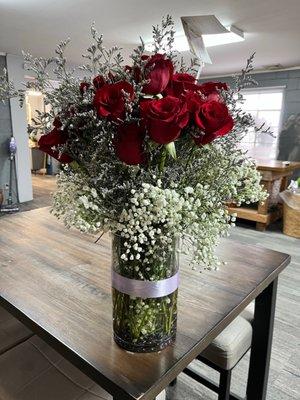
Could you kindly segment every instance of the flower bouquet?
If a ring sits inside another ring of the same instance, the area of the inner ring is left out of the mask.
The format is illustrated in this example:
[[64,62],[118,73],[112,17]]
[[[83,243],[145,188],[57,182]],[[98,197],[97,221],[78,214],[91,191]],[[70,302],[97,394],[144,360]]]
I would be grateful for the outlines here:
[[[87,62],[81,68],[82,78],[68,70],[64,53],[67,41],[61,42],[56,49],[56,57],[47,60],[25,54],[26,66],[37,78],[26,85],[45,94],[45,103],[52,105],[49,112],[40,114],[35,123],[36,130],[42,129],[45,133],[38,140],[39,148],[61,162],[63,166],[58,178],[58,188],[53,198],[53,214],[63,221],[67,227],[90,233],[108,232],[112,233],[112,280],[114,337],[118,344],[128,350],[138,352],[158,351],[173,342],[176,333],[179,251],[192,253],[191,268],[207,269],[216,268],[220,263],[213,252],[220,237],[226,235],[235,218],[227,213],[226,202],[258,202],[267,196],[260,186],[260,176],[256,171],[253,161],[248,159],[238,145],[247,129],[255,124],[252,118],[238,107],[243,98],[239,91],[251,82],[248,73],[252,68],[252,57],[241,75],[235,78],[235,86],[232,90],[225,83],[211,82],[199,84],[196,80],[197,62],[193,59],[188,67],[172,48],[174,33],[172,18],[166,17],[160,26],[153,27],[154,53],[146,54],[143,41],[133,52],[130,65],[125,65],[119,48],[106,49],[94,26],[91,30],[93,42],[84,56]],[[18,90],[2,76],[0,97],[24,96],[25,90]],[[53,87],[47,71],[53,63],[59,86]]]

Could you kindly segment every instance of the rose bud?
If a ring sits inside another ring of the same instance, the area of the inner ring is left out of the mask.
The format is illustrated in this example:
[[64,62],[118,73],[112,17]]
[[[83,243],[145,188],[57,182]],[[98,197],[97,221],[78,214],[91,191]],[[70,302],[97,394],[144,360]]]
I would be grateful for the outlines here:
[[82,96],[86,91],[87,91],[90,86],[90,83],[86,82],[81,82],[80,85],[80,92]]
[[219,101],[220,99],[219,91],[224,90],[228,91],[228,86],[226,83],[218,82],[207,82],[200,85],[199,86],[199,90],[204,96],[208,97],[208,100],[214,100]]
[[164,91],[172,77],[173,73],[174,67],[171,61],[165,55],[161,54],[156,54],[150,57],[144,55],[142,59],[148,59],[148,60],[145,66],[145,79],[149,80],[148,84],[144,85],[143,89],[143,93],[153,95],[158,94]]

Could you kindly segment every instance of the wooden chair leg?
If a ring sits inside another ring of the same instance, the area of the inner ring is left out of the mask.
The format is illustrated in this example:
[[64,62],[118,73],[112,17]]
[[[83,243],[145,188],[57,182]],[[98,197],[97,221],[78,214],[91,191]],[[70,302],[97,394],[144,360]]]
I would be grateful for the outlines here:
[[222,370],[220,374],[219,393],[218,400],[229,400],[230,398],[230,392],[231,374],[231,370]]

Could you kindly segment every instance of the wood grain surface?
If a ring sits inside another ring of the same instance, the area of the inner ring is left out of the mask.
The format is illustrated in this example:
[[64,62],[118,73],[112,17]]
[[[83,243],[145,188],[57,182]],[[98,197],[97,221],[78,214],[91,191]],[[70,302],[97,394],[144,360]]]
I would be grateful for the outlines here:
[[220,258],[228,263],[218,270],[201,273],[193,271],[185,259],[181,260],[181,280],[179,294],[178,334],[175,344],[159,353],[149,354],[132,354],[121,349],[113,342],[112,333],[110,271],[110,240],[107,235],[97,246],[93,237],[66,230],[45,208],[3,218],[0,223],[0,303],[96,382],[118,399],[132,399],[151,400],[178,375],[240,312],[250,302],[275,279],[290,261],[289,255],[254,246],[244,245],[229,239],[223,241],[218,250]]
[[290,164],[286,165],[284,162],[275,160],[267,160],[261,161],[263,160],[258,160],[256,163],[257,169],[260,171],[272,171],[280,173],[291,172],[296,171],[294,170],[300,169],[300,162],[296,162],[292,161],[288,162]]

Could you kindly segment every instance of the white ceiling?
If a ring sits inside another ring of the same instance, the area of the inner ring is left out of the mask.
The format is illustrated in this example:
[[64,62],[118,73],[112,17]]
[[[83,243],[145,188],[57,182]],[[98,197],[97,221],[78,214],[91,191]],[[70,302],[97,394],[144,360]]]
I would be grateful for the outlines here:
[[242,42],[208,49],[213,62],[212,66],[206,66],[203,75],[227,74],[238,71],[243,67],[248,56],[256,50],[256,69],[264,69],[269,65],[280,64],[284,67],[300,66],[300,0],[0,0],[0,51],[19,55],[23,49],[37,56],[50,56],[57,43],[69,36],[73,41],[66,55],[73,64],[81,63],[81,55],[89,44],[89,27],[94,20],[99,32],[103,33],[107,45],[116,44],[122,46],[126,56],[138,42],[139,34],[148,42],[151,38],[151,26],[159,22],[162,16],[169,13],[173,16],[179,33],[183,33],[179,16],[214,14],[225,25],[233,24],[244,31],[246,40]]

